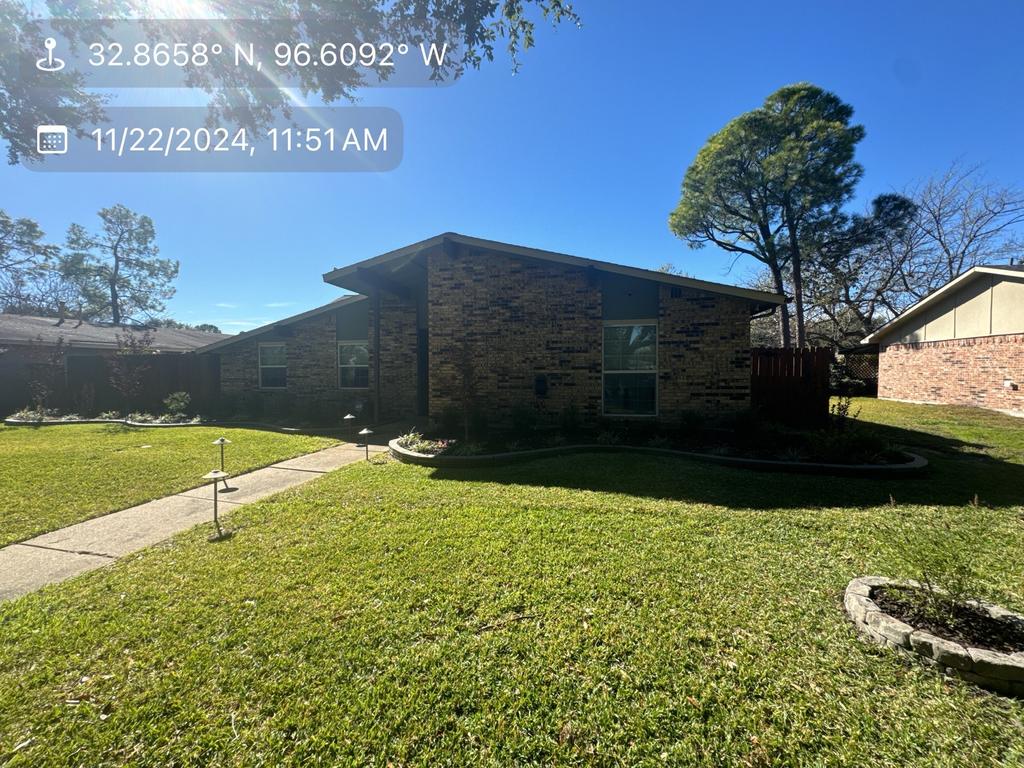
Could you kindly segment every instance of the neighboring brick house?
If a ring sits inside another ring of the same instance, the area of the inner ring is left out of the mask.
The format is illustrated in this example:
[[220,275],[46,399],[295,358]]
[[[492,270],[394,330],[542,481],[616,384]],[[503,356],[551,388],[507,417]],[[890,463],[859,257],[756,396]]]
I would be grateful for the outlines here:
[[553,420],[573,409],[582,420],[595,421],[603,416],[674,420],[691,411],[722,416],[750,405],[750,318],[774,310],[785,298],[775,294],[448,233],[324,274],[324,281],[358,294],[204,349],[220,355],[221,391],[230,396],[312,400],[329,404],[332,419],[359,407],[369,421],[437,421],[471,401],[491,423],[507,423],[516,408],[529,408]]
[[914,305],[863,341],[879,345],[879,376],[878,393],[880,398],[916,402],[970,405],[1011,412],[1024,415],[1024,266],[984,266],[973,268]]

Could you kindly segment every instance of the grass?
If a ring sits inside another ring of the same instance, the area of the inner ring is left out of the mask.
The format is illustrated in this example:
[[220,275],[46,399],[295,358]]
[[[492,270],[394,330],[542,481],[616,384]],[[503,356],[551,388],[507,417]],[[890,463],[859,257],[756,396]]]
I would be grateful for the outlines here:
[[219,450],[210,442],[222,435],[233,441],[227,450],[227,467],[233,474],[332,445],[336,440],[253,430],[196,427],[139,429],[117,425],[75,425],[36,427],[0,427],[0,511],[0,546],[202,484],[201,476],[219,465]]
[[[981,692],[858,641],[844,618],[839,599],[848,579],[859,574],[907,575],[908,561],[885,532],[893,519],[903,520],[912,540],[971,513],[974,493],[987,500],[997,523],[979,539],[955,544],[976,548],[986,593],[1012,608],[1024,608],[1021,462],[960,450],[959,420],[931,412],[944,426],[924,435],[892,425],[891,435],[921,440],[934,468],[922,478],[897,480],[836,479],[756,473],[665,458],[593,453],[502,468],[445,472],[391,463],[351,465],[303,487],[232,513],[233,539],[212,545],[202,527],[103,569],[0,607],[0,761],[11,765],[708,765],[991,766],[1024,764],[1024,703]],[[988,446],[993,455],[1012,450],[1007,441]]]

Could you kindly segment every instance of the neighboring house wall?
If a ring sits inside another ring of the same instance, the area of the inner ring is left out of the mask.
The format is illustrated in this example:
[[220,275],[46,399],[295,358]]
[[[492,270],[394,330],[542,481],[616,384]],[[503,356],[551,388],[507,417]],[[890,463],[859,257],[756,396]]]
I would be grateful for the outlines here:
[[924,309],[881,338],[879,360],[879,398],[968,405],[1024,412],[1024,276],[981,273],[932,306]]
[[939,341],[987,336],[1024,333],[1024,274],[1019,278],[1002,275],[982,274],[934,306],[909,319],[885,339],[885,343],[906,343]]
[[890,344],[882,347],[879,359],[879,397],[900,400],[969,405],[1024,413],[1024,334],[1014,334],[907,344]]

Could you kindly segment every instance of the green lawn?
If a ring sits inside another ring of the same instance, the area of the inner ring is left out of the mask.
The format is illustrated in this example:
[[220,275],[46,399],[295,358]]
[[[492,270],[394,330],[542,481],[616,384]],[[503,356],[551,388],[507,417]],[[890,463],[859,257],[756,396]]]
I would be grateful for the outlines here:
[[997,519],[984,536],[954,545],[976,547],[987,594],[1014,608],[1024,608],[1024,463],[997,457],[1014,448],[1014,422],[983,416],[991,446],[962,451],[961,418],[927,410],[940,428],[895,405],[865,405],[863,419],[886,419],[890,435],[923,444],[933,468],[922,478],[878,481],[764,474],[662,458],[599,453],[461,473],[361,462],[230,515],[234,538],[212,545],[202,527],[103,569],[0,607],[0,764],[19,765],[426,765],[988,766],[1024,764],[1024,702],[1007,700],[945,678],[857,640],[842,614],[841,593],[850,577],[861,574],[907,575],[905,553],[887,532],[893,519],[902,520],[910,544],[975,512],[966,502],[977,493]]
[[335,444],[335,440],[254,430],[198,427],[164,428],[133,428],[120,425],[78,425],[35,427],[0,427],[0,546],[202,484],[201,476],[219,464],[219,451],[210,442],[223,434],[234,443],[227,448],[228,469],[234,474]]

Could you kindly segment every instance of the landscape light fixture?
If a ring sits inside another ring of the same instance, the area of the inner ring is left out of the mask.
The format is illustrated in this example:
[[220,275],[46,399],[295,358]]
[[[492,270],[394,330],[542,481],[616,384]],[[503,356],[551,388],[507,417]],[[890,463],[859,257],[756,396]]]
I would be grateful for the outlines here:
[[226,479],[227,473],[221,470],[212,470],[204,475],[203,479],[211,480],[213,489],[214,515],[214,521],[216,530],[216,534],[208,538],[211,541],[216,541],[225,538],[226,534],[221,528],[219,523],[218,506],[218,498],[217,485],[218,481]]
[[353,426],[353,423],[356,418],[355,414],[349,413],[343,417],[344,428],[346,432]]
[[373,434],[373,431],[368,428],[365,428],[358,433],[358,434],[364,438],[364,445],[366,452],[366,459],[369,460],[369,435]]
[[225,445],[232,444],[230,440],[224,437],[220,437],[211,443],[220,447],[220,470],[224,475],[224,492],[229,490],[226,479],[227,475],[225,471]]

